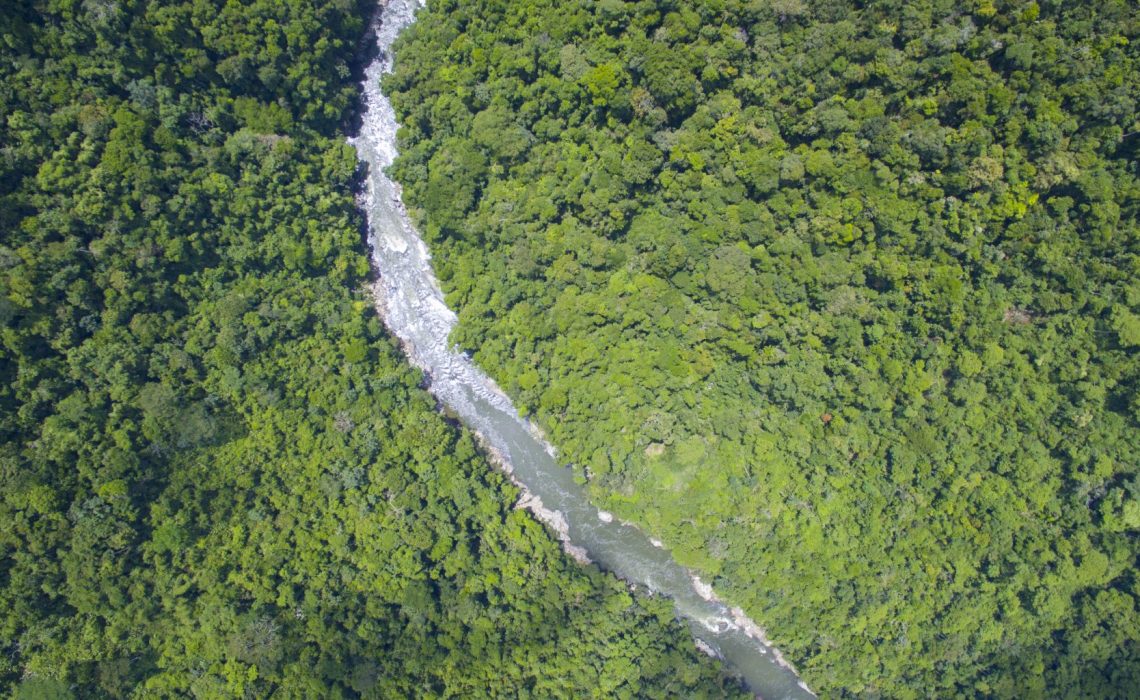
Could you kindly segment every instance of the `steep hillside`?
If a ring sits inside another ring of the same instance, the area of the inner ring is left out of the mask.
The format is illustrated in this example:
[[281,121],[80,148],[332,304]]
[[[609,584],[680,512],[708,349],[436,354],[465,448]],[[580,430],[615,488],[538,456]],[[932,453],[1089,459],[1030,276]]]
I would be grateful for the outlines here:
[[1137,226],[1137,36],[1140,20],[1135,3],[983,0],[602,2],[434,2],[397,50],[397,70],[387,84],[403,123],[404,155],[395,170],[432,243],[438,273],[461,322],[455,338],[534,416],[607,507],[646,526],[767,626],[815,689],[863,696],[918,697],[953,695],[1119,697],[1139,686],[1136,537],[1140,524],[1140,231]]

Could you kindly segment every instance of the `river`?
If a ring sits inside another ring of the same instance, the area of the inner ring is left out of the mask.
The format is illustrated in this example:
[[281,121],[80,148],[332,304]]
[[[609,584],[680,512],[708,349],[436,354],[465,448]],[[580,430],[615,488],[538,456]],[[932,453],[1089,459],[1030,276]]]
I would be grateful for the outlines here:
[[583,562],[587,559],[634,585],[673,599],[677,616],[687,622],[700,649],[723,659],[730,671],[740,676],[752,692],[765,699],[805,699],[814,697],[773,647],[766,643],[763,632],[739,610],[720,602],[710,587],[674,560],[668,550],[638,529],[621,522],[590,504],[585,488],[575,483],[572,471],[556,460],[554,451],[518,413],[509,399],[467,356],[451,346],[448,339],[458,318],[446,305],[431,266],[429,251],[409,220],[401,199],[401,188],[384,173],[396,155],[396,122],[391,104],[379,89],[380,77],[392,67],[391,45],[401,30],[413,22],[419,3],[415,0],[390,0],[377,17],[376,36],[379,52],[366,71],[364,89],[366,108],[360,133],[350,141],[368,167],[368,178],[361,199],[367,216],[372,257],[379,279],[375,289],[379,311],[390,331],[401,341],[410,361],[427,374],[430,391],[480,437],[524,492],[520,503],[558,532],[568,552]]

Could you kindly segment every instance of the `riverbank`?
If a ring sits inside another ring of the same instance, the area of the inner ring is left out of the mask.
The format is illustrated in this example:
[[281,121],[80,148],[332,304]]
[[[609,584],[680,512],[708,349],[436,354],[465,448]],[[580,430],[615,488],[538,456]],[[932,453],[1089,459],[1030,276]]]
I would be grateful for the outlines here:
[[753,691],[770,698],[810,698],[798,679],[756,635],[757,626],[744,624],[726,604],[695,589],[692,572],[676,563],[660,542],[651,541],[640,529],[601,514],[571,472],[556,460],[557,452],[532,422],[522,419],[506,394],[463,353],[452,347],[449,337],[458,319],[445,303],[430,262],[430,251],[413,227],[401,199],[401,187],[384,172],[396,156],[397,120],[379,86],[382,75],[392,68],[391,46],[401,28],[412,22],[417,3],[394,0],[384,8],[376,33],[379,49],[376,60],[367,68],[364,89],[367,107],[358,136],[350,140],[368,169],[359,202],[369,221],[369,241],[377,277],[373,295],[384,322],[403,347],[410,363],[423,371],[428,390],[478,438],[487,455],[519,487],[522,494],[516,505],[550,526],[568,554],[579,561],[593,563],[625,580],[629,584],[672,599],[678,617],[685,620],[704,648],[712,649]]

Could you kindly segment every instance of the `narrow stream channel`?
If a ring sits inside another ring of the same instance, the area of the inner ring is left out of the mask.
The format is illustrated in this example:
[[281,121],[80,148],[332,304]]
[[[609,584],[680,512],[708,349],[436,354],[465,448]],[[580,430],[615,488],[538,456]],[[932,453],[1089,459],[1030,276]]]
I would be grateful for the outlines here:
[[779,652],[764,643],[762,631],[740,611],[718,601],[711,589],[673,559],[669,551],[634,527],[622,523],[591,505],[584,488],[573,481],[572,471],[556,462],[553,451],[519,416],[509,399],[464,355],[449,345],[448,339],[457,317],[446,305],[430,264],[429,251],[410,222],[400,198],[400,187],[384,173],[396,155],[396,120],[390,103],[380,90],[380,77],[392,68],[391,45],[401,30],[413,22],[418,0],[391,0],[380,11],[376,30],[379,53],[365,73],[366,111],[359,135],[351,141],[368,168],[367,186],[362,198],[369,223],[373,262],[380,276],[376,291],[378,307],[388,327],[403,343],[410,361],[428,374],[431,392],[496,452],[526,494],[521,503],[561,534],[567,550],[582,560],[586,558],[629,582],[673,599],[678,616],[687,621],[699,647],[722,658],[756,695],[771,700],[782,698],[806,699],[814,697],[790,667],[780,661]]

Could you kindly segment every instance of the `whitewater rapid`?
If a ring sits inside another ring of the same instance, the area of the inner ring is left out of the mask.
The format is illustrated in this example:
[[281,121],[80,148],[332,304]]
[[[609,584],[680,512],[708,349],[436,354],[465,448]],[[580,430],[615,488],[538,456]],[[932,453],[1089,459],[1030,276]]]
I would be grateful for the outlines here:
[[401,341],[410,362],[425,372],[431,393],[480,437],[485,447],[523,492],[517,506],[527,509],[557,532],[567,552],[582,562],[593,562],[632,584],[672,599],[678,616],[687,621],[700,650],[720,658],[759,696],[772,700],[783,698],[799,700],[814,697],[777,650],[769,644],[763,630],[738,609],[722,603],[710,585],[674,561],[665,545],[591,505],[584,488],[575,482],[571,470],[556,462],[556,453],[536,429],[521,418],[509,399],[466,355],[450,345],[449,338],[458,318],[447,306],[430,263],[430,253],[410,221],[401,199],[401,187],[384,172],[397,156],[397,123],[391,104],[380,88],[381,75],[392,70],[391,46],[400,32],[413,22],[421,3],[414,0],[389,0],[380,10],[374,24],[378,54],[367,68],[363,87],[366,109],[359,134],[350,141],[367,167],[366,183],[360,199],[368,220],[372,260],[379,277],[374,289],[378,309],[390,331]]

